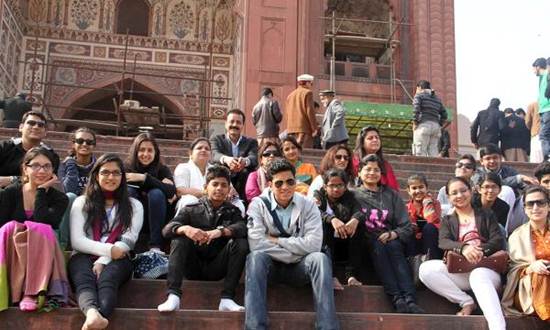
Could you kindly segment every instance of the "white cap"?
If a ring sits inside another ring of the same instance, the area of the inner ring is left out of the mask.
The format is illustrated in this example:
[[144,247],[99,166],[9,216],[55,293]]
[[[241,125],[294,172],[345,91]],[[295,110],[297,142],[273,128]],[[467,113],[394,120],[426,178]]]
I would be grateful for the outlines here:
[[303,74],[297,77],[297,81],[308,81],[312,82],[314,80],[314,76],[307,74]]

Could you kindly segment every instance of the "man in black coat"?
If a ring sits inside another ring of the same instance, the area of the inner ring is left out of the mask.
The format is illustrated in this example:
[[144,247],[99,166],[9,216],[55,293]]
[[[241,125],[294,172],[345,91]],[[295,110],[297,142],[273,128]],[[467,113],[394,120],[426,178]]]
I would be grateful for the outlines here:
[[239,108],[228,111],[225,125],[226,133],[214,136],[210,139],[212,147],[213,162],[225,165],[231,170],[231,181],[241,200],[246,201],[245,188],[248,175],[255,170],[258,164],[257,156],[258,150],[258,144],[256,139],[247,137],[241,134],[245,121],[245,115]]
[[488,108],[479,112],[471,127],[471,141],[477,150],[481,146],[492,144],[499,145],[500,137],[500,130],[503,124],[504,114],[499,110],[500,100],[493,97]]
[[507,161],[515,161],[528,162],[528,156],[530,149],[530,132],[523,119],[515,114],[513,108],[506,108],[504,111],[504,124],[501,130],[501,148]]

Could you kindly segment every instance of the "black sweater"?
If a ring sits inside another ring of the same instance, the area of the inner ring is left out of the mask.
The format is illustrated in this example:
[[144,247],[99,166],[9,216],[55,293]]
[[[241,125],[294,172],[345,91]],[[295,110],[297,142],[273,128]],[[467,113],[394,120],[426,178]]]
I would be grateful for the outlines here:
[[160,165],[158,173],[155,175],[151,174],[147,169],[139,170],[134,170],[128,169],[127,172],[130,173],[138,173],[145,174],[146,178],[144,182],[137,183],[133,182],[129,182],[129,184],[137,184],[141,190],[146,191],[156,188],[160,189],[165,195],[167,199],[171,198],[176,194],[176,189],[174,184],[168,184],[161,181],[166,178],[174,182],[173,176],[169,168],[164,165]]
[[[53,188],[46,190],[41,188],[37,190],[35,199],[34,210],[31,220],[51,225],[56,230],[68,205],[68,199],[65,194]],[[24,208],[24,203],[21,183],[15,183],[8,186],[3,190],[0,190],[0,227],[12,220],[16,220],[20,222],[27,221]]]

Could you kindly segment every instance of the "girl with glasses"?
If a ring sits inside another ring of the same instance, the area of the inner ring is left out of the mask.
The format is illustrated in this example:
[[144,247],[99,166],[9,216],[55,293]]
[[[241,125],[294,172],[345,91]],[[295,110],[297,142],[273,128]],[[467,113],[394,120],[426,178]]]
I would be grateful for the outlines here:
[[352,152],[345,144],[340,144],[331,147],[327,152],[321,161],[319,174],[312,182],[308,190],[307,196],[313,199],[314,192],[323,187],[324,183],[323,174],[331,168],[336,168],[345,171],[351,183],[355,180],[356,175],[353,169],[352,158]]
[[129,155],[125,163],[126,167],[126,179],[130,187],[129,191],[132,196],[140,200],[144,206],[149,232],[149,247],[151,251],[163,254],[162,249],[164,242],[161,231],[167,220],[168,206],[175,198],[176,189],[174,184],[174,180],[170,169],[161,162],[160,150],[154,136],[150,133],[141,133],[134,140],[129,150]]
[[[320,189],[315,190],[313,198],[317,204],[321,213],[321,217],[323,221],[323,245],[327,247],[334,266],[337,258],[343,255],[345,256],[345,269],[346,283],[349,285],[363,285],[358,279],[358,275],[361,265],[361,248],[362,236],[353,233],[354,223],[358,223],[358,219],[352,219],[353,215],[357,208],[355,200],[352,192],[348,190],[349,177],[343,169],[333,168],[324,172],[322,176],[324,184]],[[344,288],[336,276],[333,280],[335,290],[343,290]]]
[[68,156],[63,161],[60,165],[58,172],[58,176],[63,186],[65,192],[69,200],[69,204],[60,225],[59,236],[59,241],[63,248],[67,248],[70,246],[69,237],[70,236],[69,229],[70,210],[76,197],[82,194],[87,183],[89,174],[91,169],[95,163],[96,159],[93,153],[96,146],[96,134],[92,129],[85,127],[81,127],[73,132],[72,137],[73,142]]
[[550,238],[549,203],[550,197],[547,189],[540,186],[529,186],[523,196],[524,209],[529,221],[521,226],[512,233],[509,239],[510,255],[510,266],[507,278],[507,284],[503,294],[502,303],[505,312],[509,315],[536,315],[543,320],[550,321]]
[[[470,182],[463,177],[456,177],[449,180],[446,186],[446,191],[454,209],[453,213],[442,218],[439,234],[439,248],[459,253],[471,263],[477,263],[484,257],[489,256],[502,249],[504,243],[504,236],[493,213],[489,210],[474,208],[471,203],[472,193]],[[472,290],[491,330],[505,330],[506,326],[500,303],[498,292],[501,287],[501,275],[490,268],[480,267],[466,273],[449,273],[448,269],[443,260],[428,260],[420,265],[419,278],[427,288],[450,301],[459,305],[461,310],[456,313],[461,316],[471,315],[477,308],[474,298],[468,294],[467,290]]]
[[394,307],[398,313],[412,313],[417,314],[424,313],[423,309],[416,304],[416,292],[411,270],[406,257],[406,243],[412,239],[413,231],[405,205],[398,192],[386,186],[381,182],[383,162],[376,154],[370,154],[361,160],[359,175],[363,185],[355,191],[358,209],[353,218],[359,221],[352,220],[346,225],[351,227],[351,236],[356,235],[364,237],[368,252],[373,262],[378,278],[383,284],[385,293],[391,298]]
[[[61,304],[67,303],[68,297],[68,283],[65,268],[64,258],[56,238],[54,231],[58,226],[67,206],[68,200],[65,194],[55,189],[54,185],[58,182],[56,175],[52,172],[55,166],[55,158],[49,150],[39,147],[31,148],[25,155],[21,165],[22,182],[13,183],[0,191],[0,237],[4,238],[0,247],[0,278],[7,282],[7,287],[0,287],[0,310],[8,308],[7,302],[18,303],[21,310],[26,311],[33,311],[39,308],[39,295],[45,293],[48,299],[56,300]],[[13,235],[18,235],[16,240]]]
[[83,195],[76,198],[71,211],[71,241],[74,252],[69,261],[68,268],[78,304],[86,318],[82,329],[105,329],[109,323],[107,319],[112,313],[117,301],[118,288],[130,278],[133,270],[133,265],[128,256],[137,241],[143,222],[143,208],[140,202],[128,195],[126,175],[122,161],[116,154],[106,154],[99,157],[91,170],[88,184]]
[[245,192],[247,200],[250,203],[254,197],[259,196],[268,185],[267,176],[267,170],[272,161],[282,158],[282,154],[279,146],[277,143],[270,141],[266,141],[259,147],[258,157],[260,164],[259,168],[248,176],[245,188]]

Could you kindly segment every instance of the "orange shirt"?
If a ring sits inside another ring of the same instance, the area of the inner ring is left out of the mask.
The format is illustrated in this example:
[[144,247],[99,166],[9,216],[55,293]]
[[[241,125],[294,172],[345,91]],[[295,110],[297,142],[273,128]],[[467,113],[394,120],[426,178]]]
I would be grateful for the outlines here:
[[550,260],[550,229],[547,229],[544,234],[537,230],[531,229],[531,236],[533,241],[533,245],[535,254],[535,258],[538,260],[542,259],[546,260]]

